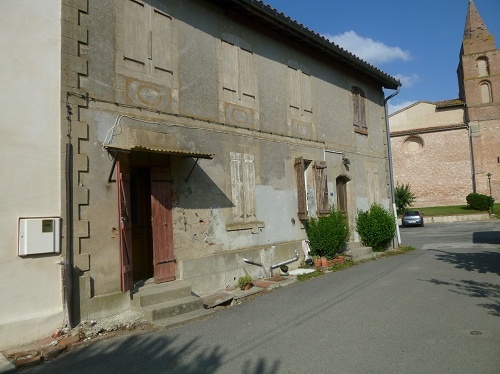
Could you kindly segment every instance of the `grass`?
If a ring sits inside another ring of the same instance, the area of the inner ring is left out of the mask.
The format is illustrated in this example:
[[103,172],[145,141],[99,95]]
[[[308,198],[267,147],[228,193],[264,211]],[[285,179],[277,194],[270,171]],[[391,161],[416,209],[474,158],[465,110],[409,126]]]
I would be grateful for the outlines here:
[[400,246],[398,249],[390,250],[379,254],[378,257],[385,257],[397,255],[416,250],[416,248],[412,246]]
[[[414,208],[421,212],[425,216],[455,215],[472,214],[483,213],[487,212],[481,212],[470,208],[466,205],[459,205],[457,206],[440,206],[432,207]],[[493,209],[493,213],[500,219],[500,203],[498,204],[494,204]],[[413,208],[408,208],[409,211]]]

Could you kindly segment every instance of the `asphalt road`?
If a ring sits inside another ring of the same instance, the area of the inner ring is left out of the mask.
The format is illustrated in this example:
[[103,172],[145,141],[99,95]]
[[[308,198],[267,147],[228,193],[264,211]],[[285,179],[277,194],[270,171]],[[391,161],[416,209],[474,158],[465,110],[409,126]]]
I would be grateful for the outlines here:
[[95,343],[72,351],[52,361],[23,371],[30,373],[181,373],[392,373],[500,373],[500,221],[491,222],[442,224],[427,225],[423,228],[402,228],[401,232],[404,244],[416,246],[417,251],[360,264],[344,271],[330,273],[312,280],[283,287],[233,308],[222,310],[209,319],[171,330],[126,336]]

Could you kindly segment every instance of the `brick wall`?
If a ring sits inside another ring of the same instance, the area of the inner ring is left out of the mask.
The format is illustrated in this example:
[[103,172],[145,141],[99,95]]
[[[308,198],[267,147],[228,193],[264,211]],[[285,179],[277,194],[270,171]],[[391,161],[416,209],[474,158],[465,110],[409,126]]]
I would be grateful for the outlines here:
[[416,194],[415,207],[458,205],[466,203],[465,198],[468,193],[472,192],[471,167],[469,152],[468,130],[464,128],[445,131],[396,136],[391,138],[391,143],[393,155],[393,164],[395,183],[405,184],[409,183],[412,191]]

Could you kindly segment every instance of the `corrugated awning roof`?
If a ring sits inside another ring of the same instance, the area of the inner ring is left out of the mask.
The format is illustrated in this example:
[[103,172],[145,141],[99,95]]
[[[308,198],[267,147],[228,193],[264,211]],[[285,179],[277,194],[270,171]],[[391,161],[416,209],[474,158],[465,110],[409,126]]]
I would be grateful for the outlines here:
[[214,155],[212,154],[198,152],[180,149],[164,148],[155,147],[139,146],[132,146],[107,145],[103,147],[109,151],[125,151],[132,152],[130,151],[141,152],[145,152],[158,153],[169,154],[188,157],[207,159],[212,159]]

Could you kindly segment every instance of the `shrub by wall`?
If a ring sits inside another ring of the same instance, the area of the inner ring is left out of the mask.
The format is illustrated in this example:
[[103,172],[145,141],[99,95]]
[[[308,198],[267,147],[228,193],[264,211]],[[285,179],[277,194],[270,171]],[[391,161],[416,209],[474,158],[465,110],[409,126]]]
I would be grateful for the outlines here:
[[349,230],[347,222],[342,213],[336,210],[334,206],[331,206],[329,216],[311,219],[307,222],[306,229],[306,233],[309,241],[312,256],[318,256],[322,257],[333,258],[336,253],[344,252],[349,236]]
[[482,194],[474,193],[470,193],[466,198],[467,203],[470,208],[475,210],[484,211],[488,211],[493,205],[494,199],[489,196]]
[[356,218],[357,230],[361,238],[362,243],[366,246],[370,247],[375,251],[382,251],[386,250],[388,245],[394,236],[396,228],[395,220],[393,214],[386,210],[380,204],[373,204],[368,211],[358,210],[358,217]]

